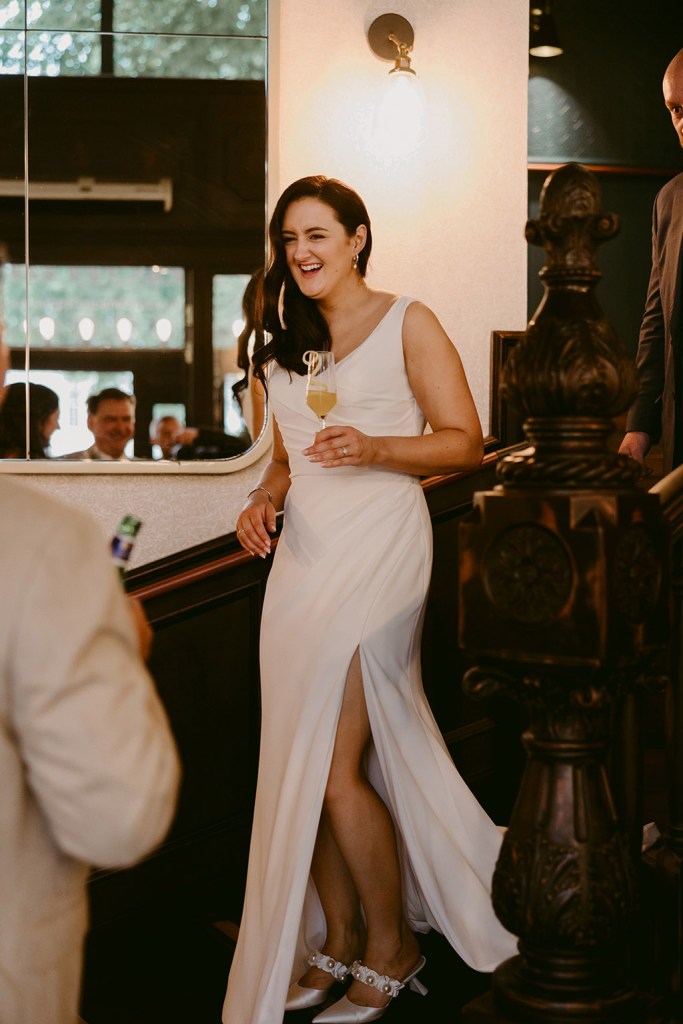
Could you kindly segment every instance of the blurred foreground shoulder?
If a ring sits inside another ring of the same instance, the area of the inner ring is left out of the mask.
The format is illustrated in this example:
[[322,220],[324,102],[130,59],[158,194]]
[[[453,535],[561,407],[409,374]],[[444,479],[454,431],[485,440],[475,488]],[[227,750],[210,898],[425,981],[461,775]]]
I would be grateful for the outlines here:
[[169,723],[149,673],[138,654],[138,639],[133,619],[100,525],[90,516],[28,486],[0,478],[0,514],[12,530],[0,545],[0,685],[6,688],[12,730],[19,738],[26,779],[62,852],[96,866],[123,866],[141,858],[163,839],[173,816],[179,777],[179,763]]

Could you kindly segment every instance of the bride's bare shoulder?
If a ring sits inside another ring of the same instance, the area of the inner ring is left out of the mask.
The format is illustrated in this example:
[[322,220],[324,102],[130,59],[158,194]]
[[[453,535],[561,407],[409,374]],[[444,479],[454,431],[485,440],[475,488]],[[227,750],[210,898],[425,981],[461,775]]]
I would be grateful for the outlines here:
[[440,325],[435,313],[421,301],[415,299],[410,301],[406,309],[404,321],[405,325],[409,330],[412,327],[423,327],[428,324],[433,325],[438,324]]

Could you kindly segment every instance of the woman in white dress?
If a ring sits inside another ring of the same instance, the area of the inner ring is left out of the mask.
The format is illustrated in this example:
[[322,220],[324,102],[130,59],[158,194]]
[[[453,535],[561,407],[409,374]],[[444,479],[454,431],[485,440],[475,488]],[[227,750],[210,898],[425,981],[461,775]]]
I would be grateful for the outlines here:
[[[491,879],[502,837],[457,773],[424,696],[420,673],[420,634],[431,569],[431,527],[419,477],[476,468],[482,457],[482,432],[461,361],[435,315],[420,302],[368,287],[364,280],[372,242],[369,216],[358,194],[333,178],[311,177],[294,182],[281,196],[270,223],[271,254],[264,284],[264,325],[272,339],[255,355],[256,372],[266,379],[274,432],[273,457],[237,519],[237,537],[252,555],[268,557],[278,509],[286,512],[264,601],[261,646],[262,721],[259,772],[245,902],[223,1015],[224,1024],[275,1024],[287,1011],[330,1004],[313,1018],[315,1022],[376,1021],[407,982],[425,992],[416,976],[424,964],[416,933],[436,927],[470,966],[486,972],[515,952],[515,940],[496,919],[490,901]],[[305,350],[334,352],[338,400],[323,430],[306,404]],[[351,984],[334,1004],[342,981]]]

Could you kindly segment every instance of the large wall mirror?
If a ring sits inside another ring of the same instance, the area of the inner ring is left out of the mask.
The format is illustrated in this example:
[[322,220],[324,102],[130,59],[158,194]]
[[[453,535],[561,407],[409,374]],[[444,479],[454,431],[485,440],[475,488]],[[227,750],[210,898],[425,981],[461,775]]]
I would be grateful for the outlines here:
[[[248,464],[266,419],[257,393],[238,386],[246,377],[238,354],[258,341],[245,325],[250,282],[263,263],[265,245],[267,0],[8,0],[0,11],[0,104],[4,114],[0,166],[0,316],[11,355],[0,459],[25,461],[34,469],[95,468],[100,444],[111,459],[124,445],[120,467],[145,472],[218,462],[223,470]],[[118,394],[136,396],[132,422],[128,402]],[[92,395],[105,394],[96,409]]]

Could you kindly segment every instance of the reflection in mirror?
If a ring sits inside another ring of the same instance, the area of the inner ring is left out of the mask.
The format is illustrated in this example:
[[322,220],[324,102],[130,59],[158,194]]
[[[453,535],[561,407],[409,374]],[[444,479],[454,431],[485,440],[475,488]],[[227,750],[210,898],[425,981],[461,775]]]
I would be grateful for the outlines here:
[[[58,458],[88,448],[94,439],[87,425],[86,398],[108,386],[136,395],[136,432],[125,453],[129,458],[161,458],[161,446],[153,444],[154,425],[161,416],[172,415],[185,430],[173,456],[185,459],[233,458],[255,441],[253,408],[242,408],[237,346],[243,320],[242,297],[252,273],[262,265],[264,252],[266,0],[226,0],[213,8],[193,0],[165,0],[164,5],[141,5],[130,0],[75,5],[65,0],[42,0],[30,4],[27,35],[0,22],[0,101],[8,115],[5,144],[0,149],[0,267],[5,336],[13,352],[9,382],[26,381],[28,340],[29,381],[52,388],[60,398],[60,429],[53,434],[48,454]],[[24,210],[24,131],[26,130],[29,202]],[[29,101],[24,121],[24,91]]]

